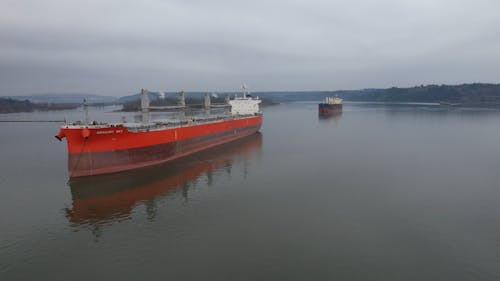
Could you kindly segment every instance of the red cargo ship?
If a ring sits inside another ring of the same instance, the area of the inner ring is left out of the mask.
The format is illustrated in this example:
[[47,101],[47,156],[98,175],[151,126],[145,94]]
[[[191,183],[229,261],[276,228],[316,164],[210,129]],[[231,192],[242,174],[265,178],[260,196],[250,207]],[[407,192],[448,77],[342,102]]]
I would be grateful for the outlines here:
[[68,154],[68,168],[70,177],[88,176],[122,171],[149,166],[165,162],[256,133],[260,129],[262,122],[262,115],[259,109],[260,99],[247,97],[245,91],[241,97],[230,100],[231,115],[205,117],[171,121],[149,121],[149,101],[147,97],[147,92],[143,90],[141,94],[142,101],[143,123],[96,123],[80,122],[63,125],[56,138],[60,140],[67,138]]

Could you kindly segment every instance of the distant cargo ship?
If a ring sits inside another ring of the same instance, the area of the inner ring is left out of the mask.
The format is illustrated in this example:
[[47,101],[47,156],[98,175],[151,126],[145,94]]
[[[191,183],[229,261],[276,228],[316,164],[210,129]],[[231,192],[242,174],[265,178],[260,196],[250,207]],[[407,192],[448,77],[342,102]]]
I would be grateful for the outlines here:
[[261,127],[263,116],[259,109],[260,99],[248,97],[244,87],[243,95],[227,101],[231,107],[230,114],[219,116],[213,116],[202,118],[190,118],[172,121],[149,121],[149,101],[146,90],[141,92],[141,106],[144,120],[140,123],[107,123],[87,122],[80,122],[64,124],[56,136],[58,140],[67,139],[68,155],[68,169],[70,177],[77,177],[111,173],[134,169],[162,163],[247,136],[256,133]]
[[320,103],[319,104],[318,111],[320,116],[325,116],[337,114],[342,112],[342,102],[343,100],[337,97],[331,98],[333,97],[326,97],[324,101]]

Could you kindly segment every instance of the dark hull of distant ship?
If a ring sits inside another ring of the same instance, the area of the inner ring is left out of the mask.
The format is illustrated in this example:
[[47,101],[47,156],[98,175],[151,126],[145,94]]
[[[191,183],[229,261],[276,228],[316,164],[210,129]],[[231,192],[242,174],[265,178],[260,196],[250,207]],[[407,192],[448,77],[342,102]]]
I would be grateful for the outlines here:
[[320,116],[325,116],[334,115],[339,113],[342,112],[342,104],[336,104],[320,103],[318,107],[318,112]]

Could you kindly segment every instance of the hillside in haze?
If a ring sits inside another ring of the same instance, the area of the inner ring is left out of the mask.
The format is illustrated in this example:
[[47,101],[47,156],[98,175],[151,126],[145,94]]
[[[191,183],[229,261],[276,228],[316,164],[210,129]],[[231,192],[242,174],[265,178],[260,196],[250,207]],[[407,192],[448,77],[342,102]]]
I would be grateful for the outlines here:
[[397,88],[366,90],[343,93],[342,95],[346,100],[355,101],[397,102],[421,102],[436,103],[443,102],[456,103],[464,105],[500,105],[500,84],[484,84],[477,83],[473,84],[467,84],[451,86],[447,85],[437,85],[419,86],[408,88]]
[[[500,106],[500,84],[472,83],[474,84],[450,85],[424,85],[406,88],[395,87],[383,89],[342,90],[336,91],[298,91],[252,92],[253,97],[258,96],[263,99],[263,105],[270,105],[281,102],[306,101],[319,101],[329,96],[337,96],[342,98],[346,101],[373,102],[383,102],[387,103],[396,102],[449,103],[465,106]],[[81,105],[84,98],[91,104],[123,104],[126,110],[136,111],[139,105],[140,94],[136,93],[118,98],[114,97],[86,94],[42,94],[27,96],[6,97],[2,99],[2,112],[11,112],[40,110],[65,108],[69,106]],[[163,104],[173,105],[177,104],[178,92],[170,92],[164,93],[148,91],[150,102],[161,101],[158,105]],[[201,104],[204,92],[185,92],[186,102],[193,104]],[[212,93],[212,102],[221,103],[226,96],[240,95],[240,93],[230,92]]]
[[[472,83],[474,84],[450,85],[425,85],[405,88],[393,87],[385,89],[337,90],[339,91],[286,91],[264,92],[253,92],[252,96],[258,96],[266,100],[270,100],[274,102],[309,101],[318,101],[330,96],[338,96],[347,101],[374,102],[411,102],[438,103],[442,102],[473,106],[500,106],[500,84]],[[133,101],[137,101],[140,98],[138,93],[117,99],[117,102],[122,104]],[[197,99],[203,96],[204,92],[185,92],[186,98],[190,98]],[[158,99],[160,93],[156,92],[149,92],[149,97],[151,101]],[[177,98],[177,93],[169,92],[165,96],[174,102]],[[224,92],[218,93],[218,97],[233,96],[235,92]]]
[[342,98],[346,101],[385,102],[412,102],[435,103],[446,102],[474,106],[500,106],[500,84],[487,84],[475,83],[473,84],[451,85],[435,85],[419,86],[407,88],[400,88],[394,87],[386,89],[373,89],[351,90],[329,91],[311,91],[289,92],[262,92],[254,94],[264,97],[268,97],[278,102],[297,101],[316,101],[321,100],[328,96],[337,96]]
[[93,94],[75,93],[44,93],[42,94],[37,94],[22,96],[8,96],[4,97],[22,101],[27,100],[34,103],[77,103],[81,104],[85,98],[90,104],[103,103],[112,103],[116,101],[117,97],[98,95]]
[[22,101],[9,98],[0,98],[0,113],[6,113],[25,112],[40,111],[57,110],[74,109],[78,107],[78,104],[73,104],[59,103],[55,104],[51,103],[34,103],[27,100]]

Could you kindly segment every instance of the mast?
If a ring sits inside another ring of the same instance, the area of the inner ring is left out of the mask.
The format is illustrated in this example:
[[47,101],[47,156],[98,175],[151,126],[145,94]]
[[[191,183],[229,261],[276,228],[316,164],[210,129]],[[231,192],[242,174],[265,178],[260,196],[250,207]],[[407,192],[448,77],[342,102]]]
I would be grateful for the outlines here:
[[204,100],[204,105],[205,109],[210,109],[211,104],[211,100],[210,93],[205,93]]
[[179,102],[178,100],[179,106],[185,106],[185,95],[183,90],[182,89],[179,93]]
[[148,93],[149,92],[145,89],[141,89],[141,103],[142,121],[144,123],[149,123],[150,119],[149,111],[150,103]]
[[88,105],[86,98],[84,98],[83,101],[83,106],[85,117],[85,125],[88,125],[89,124],[89,120]]

